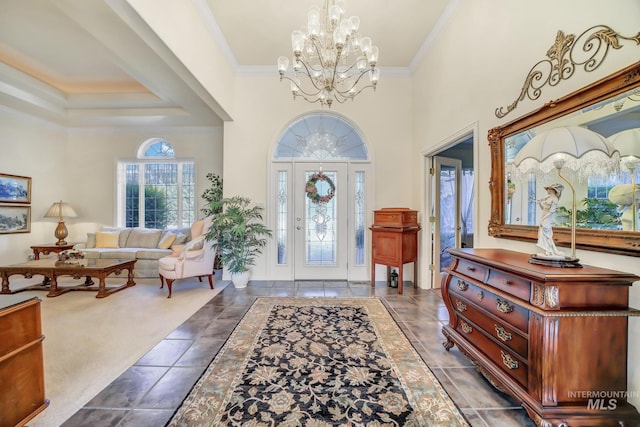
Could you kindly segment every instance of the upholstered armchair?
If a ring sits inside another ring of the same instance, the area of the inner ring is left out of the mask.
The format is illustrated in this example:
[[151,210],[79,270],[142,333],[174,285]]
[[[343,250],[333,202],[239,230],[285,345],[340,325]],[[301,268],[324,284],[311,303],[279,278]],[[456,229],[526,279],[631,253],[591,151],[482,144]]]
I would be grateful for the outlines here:
[[216,251],[211,242],[205,241],[205,235],[211,225],[211,218],[198,221],[191,226],[192,240],[183,247],[179,254],[161,258],[158,266],[162,289],[166,280],[169,293],[168,298],[172,297],[172,286],[175,280],[193,277],[198,277],[199,281],[202,282],[202,277],[207,275],[210,288],[213,289],[213,270],[215,255]]

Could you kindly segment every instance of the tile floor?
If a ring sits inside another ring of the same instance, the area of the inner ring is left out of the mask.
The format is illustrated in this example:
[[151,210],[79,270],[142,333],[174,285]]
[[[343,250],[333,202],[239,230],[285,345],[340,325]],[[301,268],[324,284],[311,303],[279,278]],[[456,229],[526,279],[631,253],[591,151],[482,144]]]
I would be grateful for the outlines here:
[[262,296],[341,297],[377,296],[381,298],[423,359],[431,369],[472,426],[493,427],[523,426],[533,427],[534,423],[527,417],[525,412],[507,396],[495,390],[471,365],[456,347],[447,352],[441,344],[445,340],[440,329],[449,318],[438,290],[413,289],[408,283],[402,296],[381,281],[372,288],[369,283],[337,281],[313,281],[291,282],[253,281],[244,289],[236,289],[228,283],[219,283],[224,289],[190,318],[162,341],[64,423],[62,427],[89,426],[115,426],[152,427],[165,425],[256,298]]

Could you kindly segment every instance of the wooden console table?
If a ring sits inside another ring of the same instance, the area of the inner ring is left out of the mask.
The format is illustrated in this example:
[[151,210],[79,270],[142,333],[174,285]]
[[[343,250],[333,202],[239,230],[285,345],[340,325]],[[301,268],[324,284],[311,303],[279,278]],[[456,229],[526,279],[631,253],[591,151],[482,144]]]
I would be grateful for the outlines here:
[[627,400],[627,375],[628,317],[639,315],[639,311],[628,307],[629,288],[640,276],[596,267],[570,268],[548,267],[528,263],[530,255],[501,249],[448,249],[454,259],[443,275],[441,291],[449,316],[449,321],[442,331],[447,340],[444,344],[448,351],[454,344],[475,364],[477,369],[498,389],[512,396],[527,412],[537,426],[640,426],[640,414]]
[[387,265],[387,272],[392,267],[398,267],[398,293],[403,294],[403,265],[407,263],[414,263],[414,275],[413,279],[414,287],[417,287],[418,233],[421,229],[417,221],[417,212],[404,208],[385,208],[374,212],[374,223],[370,229],[372,233],[372,240],[371,285],[375,286],[375,264]]
[[0,395],[0,427],[23,426],[48,406],[49,402],[45,397],[45,393],[42,343],[44,339],[41,330],[40,299],[35,297],[11,295],[0,298],[0,350],[0,381],[2,388]]

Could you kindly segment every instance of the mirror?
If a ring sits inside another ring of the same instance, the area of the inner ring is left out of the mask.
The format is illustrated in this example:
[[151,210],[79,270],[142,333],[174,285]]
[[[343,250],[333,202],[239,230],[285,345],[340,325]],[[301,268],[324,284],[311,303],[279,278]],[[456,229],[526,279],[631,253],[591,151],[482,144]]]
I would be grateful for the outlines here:
[[[491,149],[492,167],[490,186],[492,211],[489,226],[489,235],[495,237],[536,242],[541,211],[536,202],[545,192],[544,187],[559,180],[553,172],[544,181],[531,176],[517,176],[510,164],[521,148],[534,136],[542,131],[561,126],[580,126],[588,128],[606,137],[617,146],[622,137],[631,135],[640,146],[640,61],[616,73],[555,101],[550,102],[532,113],[489,131],[488,138]],[[620,173],[607,178],[589,177],[586,182],[575,182],[577,207],[576,248],[635,256],[640,256],[640,190],[632,197],[636,204],[634,211],[630,200],[632,178],[630,170],[622,164]],[[571,196],[567,195],[560,200],[554,224],[554,236],[557,245],[569,247],[571,239]],[[634,185],[640,188],[640,167],[635,167]],[[636,217],[634,231],[632,218],[635,211]]]

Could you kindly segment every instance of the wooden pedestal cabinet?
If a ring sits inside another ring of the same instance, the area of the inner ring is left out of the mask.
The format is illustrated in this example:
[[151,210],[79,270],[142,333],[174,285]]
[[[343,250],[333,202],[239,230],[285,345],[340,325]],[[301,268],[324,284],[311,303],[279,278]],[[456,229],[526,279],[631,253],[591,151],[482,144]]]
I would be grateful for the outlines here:
[[420,227],[417,221],[417,211],[401,208],[385,208],[374,212],[374,223],[370,229],[372,233],[372,248],[371,279],[372,287],[375,283],[375,264],[381,264],[390,267],[398,267],[398,293],[403,294],[403,265],[407,263],[414,263],[414,273],[413,284],[417,286],[418,237]]
[[22,426],[47,407],[49,401],[45,399],[42,343],[44,338],[41,332],[40,299],[36,297],[32,297],[12,295],[2,295],[0,299],[0,427]]
[[497,249],[448,249],[453,257],[451,265],[445,270],[441,290],[449,315],[449,323],[442,328],[446,339],[445,346],[448,350],[455,344],[496,388],[510,395],[522,405],[537,426],[640,426],[640,414],[627,400],[627,366],[628,316],[638,315],[638,311],[628,307],[629,288],[640,276],[588,266],[580,268],[549,267],[529,264],[529,254]]

